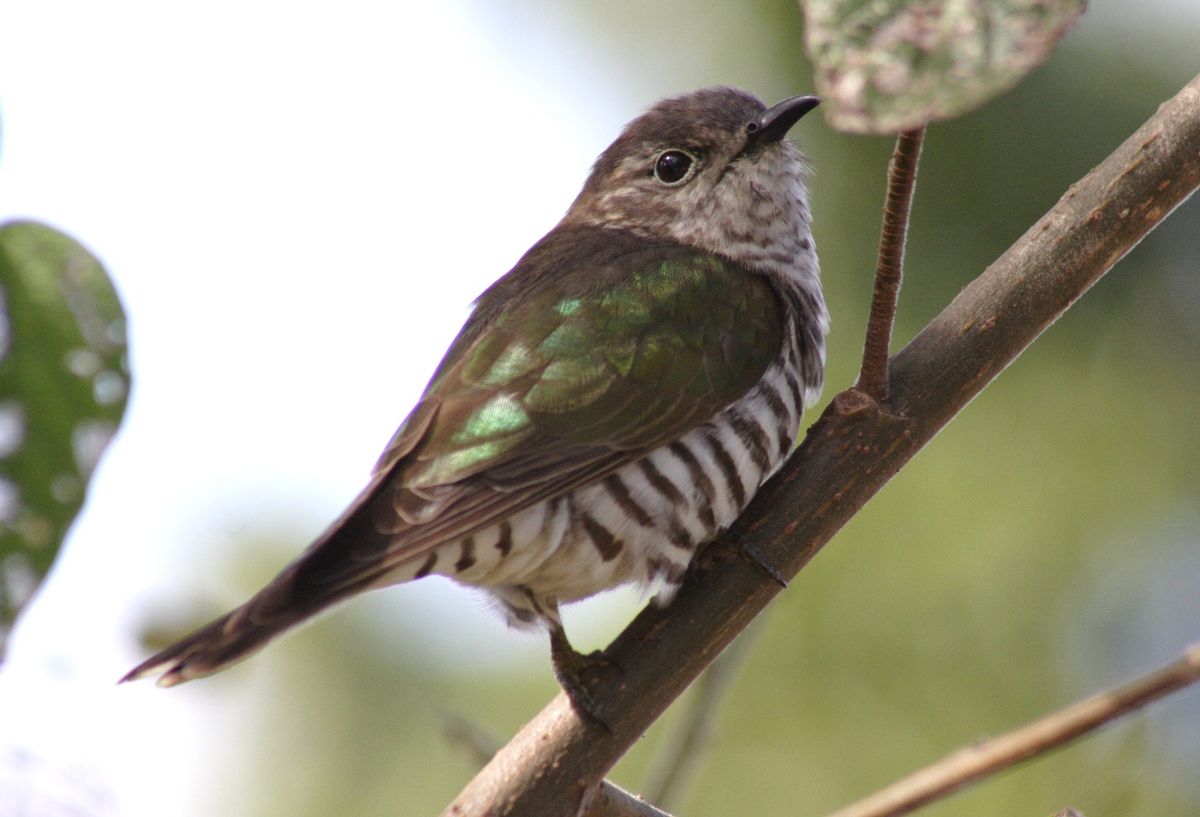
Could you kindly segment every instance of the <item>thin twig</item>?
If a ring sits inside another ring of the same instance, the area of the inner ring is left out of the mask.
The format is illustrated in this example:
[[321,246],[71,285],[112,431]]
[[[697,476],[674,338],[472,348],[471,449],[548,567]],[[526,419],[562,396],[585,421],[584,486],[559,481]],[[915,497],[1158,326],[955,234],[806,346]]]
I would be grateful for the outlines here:
[[595,797],[588,804],[582,817],[672,817],[668,813],[657,808],[643,799],[628,792],[609,781],[604,779]]
[[480,767],[486,765],[503,744],[490,732],[474,722],[457,713],[445,713],[442,717],[442,732],[447,741],[453,746],[461,749]]
[[912,200],[925,130],[923,126],[899,134],[894,152],[889,164],[888,181],[874,289],[868,322],[861,369],[856,387],[882,404],[888,397],[888,357],[899,292],[902,283],[905,246]]
[[1200,680],[1200,642],[1186,649],[1180,659],[1123,686],[1092,696],[1006,734],[958,750],[939,761],[835,813],[829,817],[896,817],[910,812],[927,803],[945,796],[969,783],[1061,746],[1115,719],[1135,711],[1151,702]]
[[[483,767],[501,747],[501,742],[488,730],[457,713],[445,713],[442,718],[443,734],[450,744],[463,750],[479,767]],[[606,779],[601,783],[596,796],[592,799],[582,817],[672,817],[668,813],[655,807],[641,797],[632,794]]]
[[726,649],[698,680],[694,686],[679,731],[674,734],[667,748],[652,769],[644,789],[645,798],[666,810],[678,809],[682,803],[687,785],[693,778],[709,744],[720,702],[749,652],[749,647],[762,627],[761,617]]

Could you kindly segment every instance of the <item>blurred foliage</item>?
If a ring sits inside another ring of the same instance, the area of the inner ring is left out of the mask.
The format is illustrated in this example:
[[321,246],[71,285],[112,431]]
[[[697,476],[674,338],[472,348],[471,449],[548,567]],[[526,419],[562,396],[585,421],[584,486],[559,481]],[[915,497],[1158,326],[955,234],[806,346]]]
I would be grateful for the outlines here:
[[111,282],[97,259],[71,238],[45,225],[16,222],[0,226],[0,643],[21,608],[50,569],[68,528],[82,506],[91,473],[122,418],[130,386],[125,354],[124,312]]
[[[681,815],[820,815],[982,736],[995,734],[1163,662],[1200,633],[1200,575],[1195,508],[1200,506],[1200,241],[1200,201],[1183,205],[961,415],[848,526],[776,602],[721,714],[711,754]],[[249,669],[220,676],[191,694],[232,697],[254,679],[239,712],[238,740],[254,744],[219,760],[211,812],[296,817],[437,814],[475,771],[472,760],[442,737],[441,712],[458,712],[496,735],[509,736],[556,692],[547,657],[516,669],[463,671],[429,658],[455,631],[414,627],[404,612],[410,587],[356,602],[271,647]],[[978,112],[929,129],[917,191],[896,338],[901,344],[1193,75],[1198,26],[1141,18],[1130,28],[1121,9],[1087,15],[1044,67]],[[787,0],[728,3],[528,0],[496,10],[477,3],[478,13],[504,16],[507,54],[517,64],[546,37],[575,44],[589,73],[605,77],[604,92],[620,94],[630,117],[658,97],[713,83],[742,84],[771,101],[812,89],[798,10]],[[1069,803],[1086,814],[1151,817],[1200,814],[1200,695],[1179,695],[1098,735],[920,811],[921,815],[1051,814]],[[794,133],[813,160],[815,228],[833,320],[826,399],[854,380],[868,304],[891,138],[844,137],[810,116]],[[616,782],[637,791],[677,707],[616,767]],[[387,610],[386,637],[372,621]],[[483,615],[464,600],[462,616]]]
[[950,3],[887,0],[865,3],[855,0],[800,0],[805,13],[807,50],[814,62],[817,91],[829,106],[827,116],[838,129],[861,133],[892,133],[969,112],[1012,86],[1046,59],[1085,6],[1085,0],[978,0]]

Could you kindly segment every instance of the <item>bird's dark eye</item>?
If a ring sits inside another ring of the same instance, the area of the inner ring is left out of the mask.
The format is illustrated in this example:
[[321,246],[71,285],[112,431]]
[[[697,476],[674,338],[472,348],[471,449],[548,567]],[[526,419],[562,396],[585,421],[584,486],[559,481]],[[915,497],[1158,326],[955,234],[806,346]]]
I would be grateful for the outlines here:
[[669,186],[674,186],[682,183],[691,175],[694,163],[694,157],[685,151],[674,149],[670,149],[659,154],[655,161],[653,172],[654,177],[660,182]]

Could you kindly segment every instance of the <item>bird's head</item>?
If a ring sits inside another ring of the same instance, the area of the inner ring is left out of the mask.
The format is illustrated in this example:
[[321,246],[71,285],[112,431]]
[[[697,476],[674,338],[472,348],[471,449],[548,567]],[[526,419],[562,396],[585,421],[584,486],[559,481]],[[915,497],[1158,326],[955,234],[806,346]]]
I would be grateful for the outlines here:
[[791,126],[820,102],[815,96],[792,97],[770,108],[752,94],[727,86],[704,89],[661,101],[630,124],[597,160],[585,185],[565,218],[570,223],[628,229],[653,238],[667,238],[754,265],[786,265],[807,247],[809,214],[804,178],[806,163],[797,148],[784,138]]

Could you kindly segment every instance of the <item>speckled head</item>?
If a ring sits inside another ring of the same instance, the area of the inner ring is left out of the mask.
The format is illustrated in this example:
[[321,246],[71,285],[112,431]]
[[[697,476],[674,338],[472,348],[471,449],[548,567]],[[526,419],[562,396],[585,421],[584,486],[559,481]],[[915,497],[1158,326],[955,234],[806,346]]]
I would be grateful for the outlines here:
[[667,238],[721,254],[754,267],[793,267],[809,240],[809,200],[803,178],[807,166],[796,147],[783,138],[791,126],[819,103],[816,97],[794,97],[768,109],[758,97],[733,87],[714,87],[663,100],[632,122],[598,159],[584,187],[568,213],[566,222],[627,229],[651,237]]

